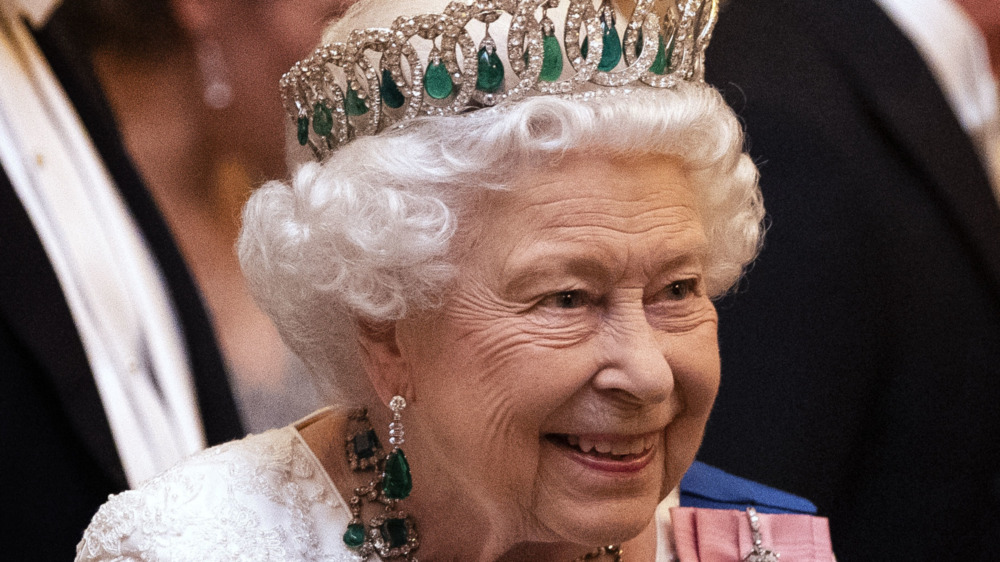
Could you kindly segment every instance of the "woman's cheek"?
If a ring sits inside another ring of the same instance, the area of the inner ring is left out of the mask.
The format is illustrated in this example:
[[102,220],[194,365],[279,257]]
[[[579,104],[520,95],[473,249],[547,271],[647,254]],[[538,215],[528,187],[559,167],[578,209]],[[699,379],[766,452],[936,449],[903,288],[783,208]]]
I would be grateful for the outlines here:
[[721,367],[715,325],[710,323],[675,339],[668,347],[669,351],[667,358],[674,374],[677,389],[684,407],[690,415],[706,418],[713,405],[719,388]]
[[656,302],[645,306],[645,312],[648,323],[657,331],[674,334],[685,334],[702,330],[709,324],[713,331],[717,329],[717,312],[712,302],[706,296],[677,302],[667,301]]

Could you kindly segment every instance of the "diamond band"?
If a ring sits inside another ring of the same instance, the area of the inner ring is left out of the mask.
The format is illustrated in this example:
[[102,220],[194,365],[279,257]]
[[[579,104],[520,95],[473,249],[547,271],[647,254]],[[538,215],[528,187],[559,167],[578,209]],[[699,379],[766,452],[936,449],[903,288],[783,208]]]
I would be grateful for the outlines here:
[[[344,41],[321,46],[310,57],[299,62],[280,80],[285,109],[297,127],[299,144],[310,146],[318,160],[358,136],[371,135],[419,116],[450,115],[518,100],[530,95],[571,95],[608,88],[639,87],[670,88],[681,82],[704,82],[704,54],[718,15],[718,0],[638,0],[620,38],[610,0],[604,0],[596,8],[592,0],[570,0],[560,18],[563,24],[562,44],[557,40],[555,23],[549,12],[559,7],[559,0],[479,0],[473,3],[451,2],[442,13],[398,17],[389,28],[354,29]],[[498,55],[496,43],[488,30],[506,24],[506,61]],[[433,44],[427,60],[422,60],[414,44],[422,40]],[[667,4],[664,17],[657,15],[657,4]],[[476,43],[472,31],[482,39]]]

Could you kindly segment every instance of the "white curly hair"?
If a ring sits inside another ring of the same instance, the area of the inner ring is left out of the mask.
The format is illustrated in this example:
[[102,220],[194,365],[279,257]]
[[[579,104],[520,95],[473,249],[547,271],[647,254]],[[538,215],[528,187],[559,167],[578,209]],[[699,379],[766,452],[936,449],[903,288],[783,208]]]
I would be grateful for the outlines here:
[[273,320],[285,341],[306,363],[330,402],[345,405],[365,404],[373,394],[360,363],[356,330],[359,320],[380,322],[403,318],[412,311],[434,307],[452,279],[456,233],[474,228],[473,200],[491,190],[511,189],[519,173],[555,165],[566,152],[585,151],[610,157],[641,154],[664,155],[679,159],[697,195],[710,246],[706,274],[710,295],[721,296],[733,286],[762,247],[764,212],[754,164],[743,151],[742,128],[717,91],[705,85],[683,84],[672,90],[638,89],[627,94],[578,101],[549,95],[531,98],[506,107],[482,110],[458,116],[426,118],[376,136],[359,138],[333,153],[324,163],[303,163],[289,182],[270,181],[254,193],[246,206],[237,250],[252,293]]

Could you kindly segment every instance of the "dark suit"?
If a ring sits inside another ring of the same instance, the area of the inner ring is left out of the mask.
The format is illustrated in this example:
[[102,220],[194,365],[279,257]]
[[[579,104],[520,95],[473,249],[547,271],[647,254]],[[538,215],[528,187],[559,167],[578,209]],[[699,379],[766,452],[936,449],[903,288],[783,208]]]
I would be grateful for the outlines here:
[[747,126],[750,152],[759,165],[765,202],[772,223],[763,253],[736,294],[719,302],[723,382],[700,457],[707,462],[810,498],[831,521],[833,542],[840,562],[876,560],[984,560],[1000,541],[1000,214],[983,167],[918,52],[870,0],[735,0],[723,12],[707,57],[708,80],[721,89]]
[[[12,560],[70,560],[87,523],[109,494],[125,490],[127,484],[84,350],[58,282],[39,239],[7,177],[0,168],[0,385],[0,484],[3,519],[2,558]],[[77,109],[155,257],[167,285],[185,337],[208,441],[211,445],[241,436],[242,430],[213,332],[198,292],[164,222],[124,150],[108,108],[84,60],[72,60],[80,51],[62,43],[60,12],[36,38]]]

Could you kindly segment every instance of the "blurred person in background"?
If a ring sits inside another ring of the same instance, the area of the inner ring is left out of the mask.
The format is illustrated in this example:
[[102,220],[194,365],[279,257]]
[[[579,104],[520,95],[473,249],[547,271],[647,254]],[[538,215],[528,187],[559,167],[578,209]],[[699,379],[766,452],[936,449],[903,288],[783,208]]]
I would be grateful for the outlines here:
[[1000,210],[997,203],[998,125],[996,79],[1000,65],[1000,11],[995,0],[863,0],[827,1],[732,0],[723,13],[708,54],[707,79],[722,89],[747,126],[750,154],[760,166],[762,188],[772,222],[767,245],[740,292],[719,304],[721,352],[725,377],[699,459],[725,468],[740,467],[747,476],[812,498],[830,519],[838,560],[988,560],[1000,536],[1000,334]]
[[[259,94],[272,91],[281,71],[316,42],[322,23],[339,12],[341,2],[76,2],[1,0],[0,5],[0,345],[0,443],[4,448],[2,498],[10,513],[3,533],[5,558],[68,559],[91,514],[111,494],[135,485],[194,451],[245,433],[227,376],[228,363],[250,426],[270,423],[252,416],[253,393],[267,393],[283,383],[284,355],[268,325],[241,298],[242,286],[232,249],[241,199],[236,185],[249,185],[248,177],[282,176],[282,143],[263,131],[280,127],[277,95],[269,102]],[[240,322],[251,342],[241,349],[232,327]],[[240,36],[252,36],[270,48],[251,50]],[[295,416],[294,404],[283,410],[280,395],[271,411]],[[277,373],[273,387],[262,375],[265,364]],[[223,344],[220,355],[212,320]]]
[[282,110],[275,84],[287,67],[311,49],[324,23],[339,15],[351,2],[347,0],[232,0],[221,2],[182,0],[74,0],[66,4],[75,43],[86,50],[120,128],[126,148],[168,224],[206,302],[234,387],[237,403],[248,431],[254,432],[290,423],[319,406],[301,363],[284,346],[269,319],[257,308],[247,291],[234,251],[241,209],[253,186],[285,175]]

